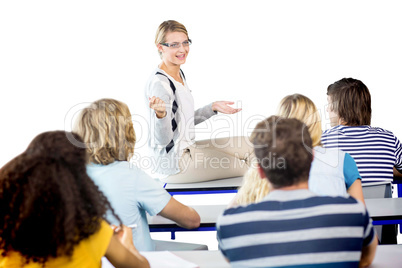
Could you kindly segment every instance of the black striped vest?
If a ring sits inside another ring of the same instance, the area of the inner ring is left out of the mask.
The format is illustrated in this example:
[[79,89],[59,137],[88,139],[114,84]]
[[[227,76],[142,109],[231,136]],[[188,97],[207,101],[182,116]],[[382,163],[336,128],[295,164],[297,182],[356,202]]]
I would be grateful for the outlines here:
[[[172,107],[173,116],[171,121],[172,125],[172,130],[174,134],[177,128],[177,123],[175,119],[175,115],[177,110],[178,110],[178,106],[176,100],[174,99]],[[173,97],[176,98],[175,91],[176,93],[176,89],[174,84],[169,78],[169,77],[164,74],[160,72],[156,72],[156,75],[162,75],[166,77],[169,81],[170,85],[171,88],[173,93]],[[169,144],[165,147],[167,154],[173,148],[175,144],[174,145],[173,137]],[[182,70],[180,68],[180,71],[185,81],[185,76]]]

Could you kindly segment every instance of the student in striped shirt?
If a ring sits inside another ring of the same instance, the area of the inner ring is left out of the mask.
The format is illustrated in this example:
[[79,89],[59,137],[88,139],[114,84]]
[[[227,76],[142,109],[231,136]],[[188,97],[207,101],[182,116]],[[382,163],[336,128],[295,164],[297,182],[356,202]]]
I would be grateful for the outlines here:
[[312,141],[307,128],[303,123],[296,119],[285,119],[280,117],[272,116],[257,125],[251,137],[258,162],[257,168],[262,179],[268,179],[272,187],[270,193],[259,203],[227,209],[217,220],[217,234],[220,250],[231,263],[232,267],[355,267],[370,265],[374,257],[378,241],[367,211],[363,204],[352,197],[340,197],[318,196],[308,190],[308,181],[311,164],[313,157],[311,153]]
[[[365,184],[372,182],[392,182],[394,176],[402,177],[402,145],[396,136],[390,131],[380,128],[370,126],[371,120],[371,96],[367,87],[362,81],[351,78],[344,78],[328,86],[327,91],[328,111],[332,128],[323,133],[321,140],[325,148],[338,148],[350,154],[354,159],[356,163],[362,179],[363,191],[365,198],[373,198],[392,197],[391,190],[384,192],[384,186],[370,186],[369,193],[366,189]],[[376,227],[380,238],[381,244],[397,244],[396,238],[397,234],[396,225],[387,225],[382,227]]]
[[328,86],[327,93],[328,106],[327,109],[330,119],[331,129],[325,131],[322,136],[322,142],[326,148],[338,148],[350,154],[355,160],[362,178],[362,183],[385,181],[393,182],[393,175],[402,177],[402,147],[400,142],[396,136],[390,131],[380,128],[370,126],[371,120],[371,96],[369,91],[365,84],[358,80],[351,78],[344,78]]

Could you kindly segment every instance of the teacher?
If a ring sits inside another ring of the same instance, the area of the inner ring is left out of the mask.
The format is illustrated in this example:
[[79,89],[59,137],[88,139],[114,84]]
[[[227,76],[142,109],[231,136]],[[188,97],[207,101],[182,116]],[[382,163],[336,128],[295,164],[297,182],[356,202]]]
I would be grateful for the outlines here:
[[241,110],[229,106],[235,103],[228,101],[217,101],[195,110],[194,105],[194,100],[181,67],[186,62],[192,42],[184,25],[174,20],[169,20],[163,22],[158,28],[155,40],[155,44],[162,61],[153,72],[147,83],[145,91],[145,99],[147,103],[147,114],[149,125],[149,136],[148,145],[152,159],[152,176],[169,183],[185,183],[198,182],[231,177],[242,176],[249,167],[253,150],[248,137],[231,137],[199,141],[195,141],[194,126],[208,119],[219,112],[226,114],[234,114]]

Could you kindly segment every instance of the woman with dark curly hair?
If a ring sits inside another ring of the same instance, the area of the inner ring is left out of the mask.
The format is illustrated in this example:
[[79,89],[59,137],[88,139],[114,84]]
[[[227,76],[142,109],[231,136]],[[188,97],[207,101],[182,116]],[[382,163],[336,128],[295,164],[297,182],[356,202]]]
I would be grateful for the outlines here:
[[41,133],[31,142],[26,151],[9,162],[0,171],[0,267],[101,267],[101,258],[105,255],[115,267],[149,267],[147,260],[137,252],[132,242],[131,233],[126,226],[117,227],[122,231],[115,232],[104,219],[106,211],[110,211],[118,219],[107,199],[87,175],[86,168],[87,155],[85,149],[73,145],[67,138],[72,137],[80,142],[80,137],[73,133],[61,131]]

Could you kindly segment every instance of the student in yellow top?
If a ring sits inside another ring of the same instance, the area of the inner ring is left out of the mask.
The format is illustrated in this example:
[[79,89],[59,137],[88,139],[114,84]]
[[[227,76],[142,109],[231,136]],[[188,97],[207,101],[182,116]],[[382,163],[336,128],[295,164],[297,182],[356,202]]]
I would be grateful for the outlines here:
[[115,214],[108,201],[91,180],[86,173],[86,163],[87,157],[85,148],[80,148],[70,143],[69,139],[81,140],[79,136],[73,133],[61,131],[41,133],[33,140],[25,152],[13,159],[0,170],[0,268],[11,267],[37,268],[41,267],[52,268],[101,267],[101,259],[104,255],[116,267],[149,267],[148,261],[136,250],[132,242],[131,232],[124,226],[119,226],[120,232],[114,232],[112,228],[104,219],[106,211],[110,210],[112,214]]

